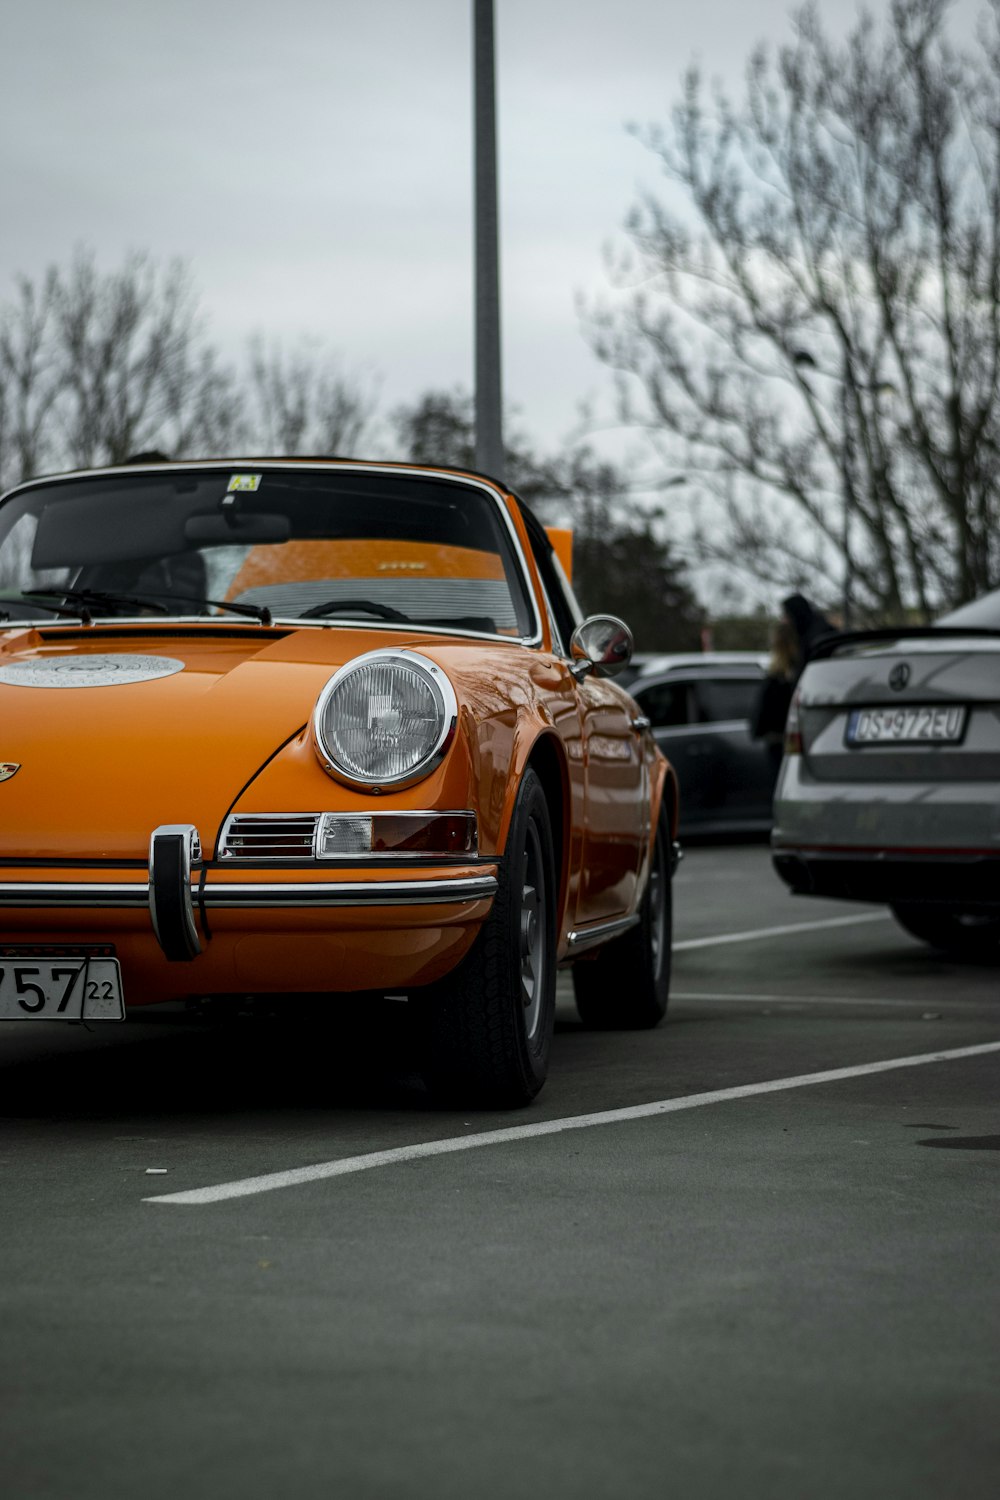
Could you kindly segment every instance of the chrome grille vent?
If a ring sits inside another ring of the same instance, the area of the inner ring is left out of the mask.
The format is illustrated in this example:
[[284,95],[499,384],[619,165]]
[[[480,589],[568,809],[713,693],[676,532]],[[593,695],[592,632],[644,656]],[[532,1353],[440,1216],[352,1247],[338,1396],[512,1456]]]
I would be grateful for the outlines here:
[[283,815],[235,815],[226,821],[220,845],[221,859],[274,860],[312,859],[319,814]]

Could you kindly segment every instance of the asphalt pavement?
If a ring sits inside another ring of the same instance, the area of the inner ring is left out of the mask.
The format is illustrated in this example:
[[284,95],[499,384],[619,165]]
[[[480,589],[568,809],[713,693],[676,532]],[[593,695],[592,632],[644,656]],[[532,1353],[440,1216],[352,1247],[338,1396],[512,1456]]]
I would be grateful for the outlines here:
[[102,1029],[15,1022],[0,1032],[0,1493],[12,1500],[306,1497],[642,1500],[646,1497],[993,1498],[1000,1480],[997,1230],[1000,968],[951,961],[909,938],[880,909],[792,899],[772,874],[763,844],[691,848],[677,876],[673,997],[667,1022],[654,1033],[591,1033],[579,1026],[564,979],[550,1081],[533,1108],[508,1115],[433,1111],[409,1071],[404,1005],[363,1016],[347,1001],[330,1021],[195,1023],[170,1010]]

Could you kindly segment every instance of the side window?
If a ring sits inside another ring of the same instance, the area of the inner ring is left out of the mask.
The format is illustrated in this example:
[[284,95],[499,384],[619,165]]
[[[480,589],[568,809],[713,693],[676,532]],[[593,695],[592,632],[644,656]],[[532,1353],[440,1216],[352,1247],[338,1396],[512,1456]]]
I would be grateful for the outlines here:
[[647,687],[633,695],[645,715],[649,718],[654,729],[683,726],[689,722],[688,707],[688,687],[684,682],[664,681]]
[[557,646],[568,658],[570,638],[583,617],[582,613],[559,561],[541,524],[529,509],[522,504],[521,508],[529,538],[533,557],[542,581],[546,605]]
[[761,684],[759,679],[747,678],[707,679],[698,681],[695,686],[699,722],[718,722],[742,720],[749,720],[753,715]]
[[551,561],[564,611],[572,625],[573,629],[584,620],[584,613],[575,595],[558,556],[552,552]]
[[[0,591],[20,592],[23,588],[64,584],[70,581],[69,568],[39,569],[32,566],[32,553],[39,519],[29,511],[16,517],[3,539],[3,562],[0,566]],[[29,605],[20,607],[36,617],[45,612]]]
[[568,637],[564,640],[562,631],[558,622],[549,597],[548,591],[543,583],[542,587],[546,614],[554,649],[557,653],[568,659],[569,655]]

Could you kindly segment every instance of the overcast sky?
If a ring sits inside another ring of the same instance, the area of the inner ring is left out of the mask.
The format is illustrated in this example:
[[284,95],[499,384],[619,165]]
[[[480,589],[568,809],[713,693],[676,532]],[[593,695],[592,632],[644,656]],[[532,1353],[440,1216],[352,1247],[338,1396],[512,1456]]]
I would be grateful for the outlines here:
[[[472,386],[471,0],[58,0],[0,2],[0,301],[10,298],[15,272],[35,276],[85,243],[110,270],[133,248],[189,262],[215,342],[235,358],[249,335],[318,339],[350,369],[379,377],[385,410],[429,387]],[[753,42],[786,38],[791,7],[780,0],[703,0],[697,5],[650,0],[496,0],[504,388],[526,431],[552,445],[573,426],[579,401],[608,405],[609,380],[581,337],[574,297],[606,287],[602,248],[621,237],[622,221],[641,187],[659,183],[655,161],[625,130],[626,121],[663,121],[692,57],[737,88]],[[855,5],[822,4],[834,26],[852,19]]]

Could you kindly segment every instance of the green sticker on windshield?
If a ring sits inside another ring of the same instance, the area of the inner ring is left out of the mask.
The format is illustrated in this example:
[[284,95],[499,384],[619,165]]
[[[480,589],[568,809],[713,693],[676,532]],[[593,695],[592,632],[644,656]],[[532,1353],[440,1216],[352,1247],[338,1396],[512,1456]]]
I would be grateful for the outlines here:
[[233,474],[227,486],[227,492],[246,491],[257,491],[261,482],[262,474]]

